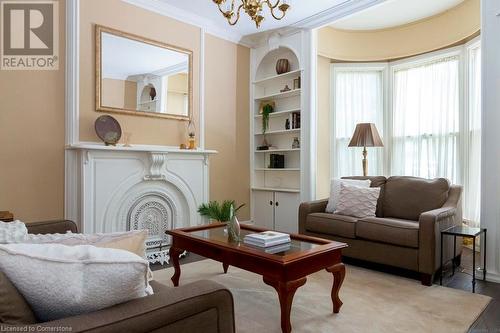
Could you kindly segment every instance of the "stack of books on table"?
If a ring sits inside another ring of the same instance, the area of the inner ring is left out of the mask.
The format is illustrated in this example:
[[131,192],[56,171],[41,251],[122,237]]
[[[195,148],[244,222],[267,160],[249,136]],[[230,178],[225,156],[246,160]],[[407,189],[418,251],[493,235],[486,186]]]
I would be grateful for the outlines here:
[[285,251],[290,249],[290,235],[283,233],[272,231],[266,231],[264,232],[246,235],[244,238],[244,243],[250,245],[262,248],[264,248],[266,252],[271,253],[276,253]]

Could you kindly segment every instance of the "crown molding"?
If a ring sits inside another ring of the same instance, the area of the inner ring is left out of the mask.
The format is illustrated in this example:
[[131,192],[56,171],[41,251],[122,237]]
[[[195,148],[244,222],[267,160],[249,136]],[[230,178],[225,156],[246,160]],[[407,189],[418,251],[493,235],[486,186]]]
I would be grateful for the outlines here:
[[314,29],[323,27],[339,19],[368,8],[382,3],[388,0],[347,0],[335,6],[290,25],[285,27],[245,36],[236,32],[223,27],[206,18],[201,15],[181,9],[159,0],[121,0],[130,4],[174,19],[200,28],[209,34],[229,41],[238,44],[249,47],[257,47],[263,44],[270,34],[278,34],[282,36],[286,36],[294,34],[303,29]]
[[323,27],[332,23],[337,20],[368,8],[385,2],[388,0],[347,0],[335,6],[309,17],[295,23],[286,28],[314,29]]
[[157,0],[121,0],[124,2],[171,18],[197,27],[203,29],[206,33],[237,44],[241,44],[249,47],[242,40],[243,36],[238,33],[222,27],[216,24],[212,21],[202,16],[189,11],[184,10],[161,1]]
[[269,37],[274,35],[282,37],[293,35],[303,30],[308,30],[321,28],[332,23],[337,20],[382,3],[388,0],[347,0],[335,6],[309,17],[288,26],[255,34],[243,36],[242,43],[249,45],[252,47],[258,47],[264,45],[268,42]]

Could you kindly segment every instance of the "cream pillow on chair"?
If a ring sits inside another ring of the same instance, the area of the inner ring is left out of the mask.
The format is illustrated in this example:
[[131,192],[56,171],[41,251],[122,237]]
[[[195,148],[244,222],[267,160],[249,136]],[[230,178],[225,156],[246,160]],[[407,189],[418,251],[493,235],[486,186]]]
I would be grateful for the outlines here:
[[0,246],[0,268],[23,296],[30,305],[37,318],[44,322],[95,311],[102,309],[137,298],[146,296],[153,293],[148,281],[148,262],[140,257],[128,251],[112,249],[99,248],[87,245],[69,246],[58,244],[9,244]]
[[106,233],[87,234],[73,233],[69,232],[65,234],[28,234],[23,242],[24,243],[39,244],[61,244],[70,246],[81,245],[91,245],[103,248],[111,248],[129,251],[136,254],[144,259],[146,255],[146,247],[145,243],[148,235],[148,230],[131,230],[133,231]]
[[352,186],[341,184],[341,188],[337,208],[334,214],[345,215],[360,218],[376,216],[376,211],[377,203],[380,193],[380,187],[366,187]]
[[330,195],[327,206],[324,212],[332,213],[336,210],[339,199],[341,187],[341,184],[351,185],[353,186],[370,187],[372,181],[368,180],[346,179],[332,179],[330,189]]

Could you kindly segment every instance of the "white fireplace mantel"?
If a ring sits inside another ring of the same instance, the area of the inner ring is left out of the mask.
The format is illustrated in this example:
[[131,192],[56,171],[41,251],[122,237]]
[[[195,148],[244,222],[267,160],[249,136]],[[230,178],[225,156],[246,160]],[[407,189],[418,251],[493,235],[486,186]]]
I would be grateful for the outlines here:
[[152,145],[134,145],[127,147],[123,145],[111,146],[107,146],[103,144],[97,143],[89,143],[83,142],[83,143],[67,145],[65,149],[74,150],[93,150],[112,151],[135,152],[149,152],[172,153],[176,153],[194,155],[209,155],[218,153],[214,150],[196,149],[191,150],[187,149],[181,149],[177,147],[170,146]]
[[165,146],[143,145],[135,145],[131,147],[119,146],[107,146],[97,143],[79,143],[66,146],[66,152],[68,157],[67,172],[71,175],[65,196],[67,206],[73,209],[65,214],[76,222],[83,233],[102,233],[124,231],[138,228],[151,230],[147,245],[152,249],[148,256],[151,261],[164,260],[168,255],[165,248],[170,242],[164,230],[199,225],[207,221],[197,213],[197,208],[209,199],[209,156],[218,152],[211,150],[188,150]]

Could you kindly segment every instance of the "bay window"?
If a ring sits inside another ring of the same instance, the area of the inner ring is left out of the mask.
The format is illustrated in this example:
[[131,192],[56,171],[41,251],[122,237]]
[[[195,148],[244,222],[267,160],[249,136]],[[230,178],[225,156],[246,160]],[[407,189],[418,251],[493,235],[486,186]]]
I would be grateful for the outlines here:
[[479,42],[389,63],[363,64],[332,64],[332,140],[331,173],[334,178],[361,174],[361,151],[346,147],[357,123],[364,122],[375,123],[384,141],[385,149],[369,149],[369,175],[402,175],[428,178],[443,177],[454,183],[463,185],[464,220],[475,227],[479,224],[481,112],[481,52]]

